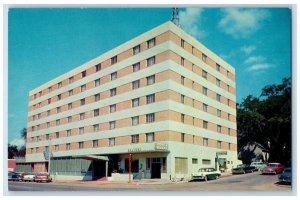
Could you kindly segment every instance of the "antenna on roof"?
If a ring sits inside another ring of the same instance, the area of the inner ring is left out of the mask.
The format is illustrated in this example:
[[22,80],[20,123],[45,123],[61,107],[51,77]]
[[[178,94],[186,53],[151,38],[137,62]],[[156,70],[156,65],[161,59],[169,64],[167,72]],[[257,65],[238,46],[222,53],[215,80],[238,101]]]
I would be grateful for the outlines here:
[[172,8],[172,17],[171,21],[177,26],[179,27],[180,26],[179,23],[179,12],[178,8]]

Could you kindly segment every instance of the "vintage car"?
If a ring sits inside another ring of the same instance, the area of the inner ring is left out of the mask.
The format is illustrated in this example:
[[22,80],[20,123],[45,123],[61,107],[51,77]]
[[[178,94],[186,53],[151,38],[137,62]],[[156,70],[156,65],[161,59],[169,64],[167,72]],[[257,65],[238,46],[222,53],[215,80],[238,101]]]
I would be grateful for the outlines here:
[[283,172],[283,173],[278,176],[278,179],[280,183],[287,183],[291,184],[292,178],[292,172],[291,168],[285,168]]
[[8,172],[8,181],[12,181],[13,179],[12,178],[15,173],[13,172]]
[[221,172],[216,170],[213,168],[200,168],[197,173],[192,173],[192,180],[205,180],[205,181],[213,179],[217,179],[221,176]]
[[23,179],[24,173],[17,172],[13,174],[11,178],[12,181],[23,181]]
[[34,179],[35,182],[51,182],[52,180],[51,176],[46,172],[43,172],[35,174]]
[[266,167],[261,170],[262,174],[275,174],[282,173],[285,167],[285,166],[280,163],[269,163],[267,167]]
[[249,165],[255,167],[257,170],[262,171],[260,170],[264,168],[267,167],[268,163],[260,162],[253,162]]
[[244,164],[239,164],[241,165],[236,165],[238,166],[232,169],[232,174],[240,174],[251,173],[255,171],[257,171],[257,169],[253,166],[248,165]]
[[26,172],[28,173],[25,173],[23,177],[23,181],[28,182],[26,181],[30,182],[34,182],[35,181],[34,176],[35,178],[35,173],[31,172]]

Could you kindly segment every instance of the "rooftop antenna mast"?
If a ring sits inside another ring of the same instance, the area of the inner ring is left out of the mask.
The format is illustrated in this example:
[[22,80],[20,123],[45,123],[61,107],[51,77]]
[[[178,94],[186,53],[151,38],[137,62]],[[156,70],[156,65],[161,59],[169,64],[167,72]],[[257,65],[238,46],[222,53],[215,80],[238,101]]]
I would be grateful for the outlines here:
[[179,22],[179,12],[178,8],[172,8],[172,17],[171,21],[177,26],[180,27]]

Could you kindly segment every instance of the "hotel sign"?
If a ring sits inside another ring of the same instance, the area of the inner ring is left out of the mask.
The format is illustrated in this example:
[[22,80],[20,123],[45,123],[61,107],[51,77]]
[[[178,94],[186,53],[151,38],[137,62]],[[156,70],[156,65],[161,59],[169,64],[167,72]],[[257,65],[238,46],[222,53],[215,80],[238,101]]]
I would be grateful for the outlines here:
[[219,152],[215,153],[218,155],[227,155],[227,151],[221,151]]
[[128,149],[129,154],[130,153],[135,152],[141,152],[141,148],[131,148],[133,149]]
[[155,150],[160,150],[167,151],[168,149],[168,144],[164,143],[156,143],[155,146]]

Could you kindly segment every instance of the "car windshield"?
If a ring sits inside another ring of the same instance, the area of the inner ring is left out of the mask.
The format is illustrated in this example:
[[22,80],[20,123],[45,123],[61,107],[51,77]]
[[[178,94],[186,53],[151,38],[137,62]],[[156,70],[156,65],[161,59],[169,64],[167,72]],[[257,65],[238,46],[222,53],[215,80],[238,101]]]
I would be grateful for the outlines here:
[[199,172],[208,172],[213,170],[209,168],[208,168],[202,168],[197,171]]
[[280,165],[276,163],[272,163],[267,166],[273,167],[276,167]]

